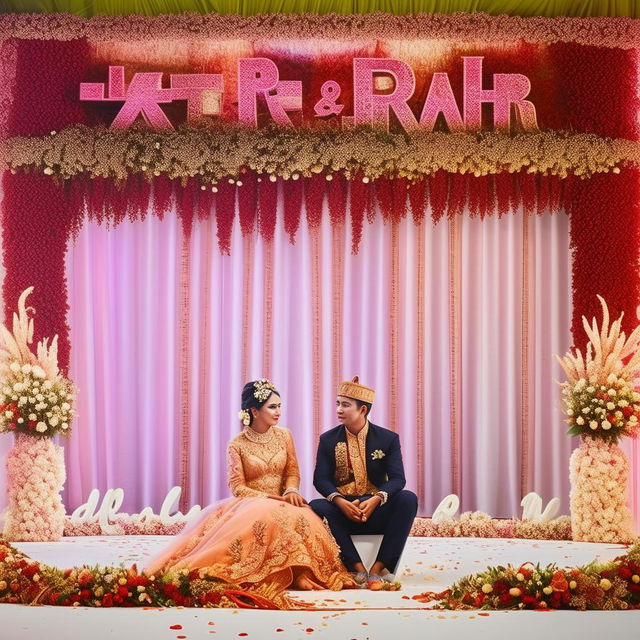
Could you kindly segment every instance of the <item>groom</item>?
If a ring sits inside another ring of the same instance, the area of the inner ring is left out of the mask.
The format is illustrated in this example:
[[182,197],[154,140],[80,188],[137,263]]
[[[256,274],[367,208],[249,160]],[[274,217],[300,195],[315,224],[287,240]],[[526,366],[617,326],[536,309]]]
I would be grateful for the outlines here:
[[[357,375],[353,380],[340,383],[336,405],[338,419],[342,424],[324,433],[319,440],[313,486],[326,498],[311,501],[310,506],[319,517],[326,519],[340,549],[343,561],[349,570],[355,573],[355,580],[362,586],[382,580],[391,581],[417,511],[417,496],[413,493],[404,489],[405,479],[399,437],[393,432],[369,422],[368,417],[374,398],[374,390],[360,384]],[[351,539],[351,534],[384,534],[377,558],[368,575],[359,555]]]

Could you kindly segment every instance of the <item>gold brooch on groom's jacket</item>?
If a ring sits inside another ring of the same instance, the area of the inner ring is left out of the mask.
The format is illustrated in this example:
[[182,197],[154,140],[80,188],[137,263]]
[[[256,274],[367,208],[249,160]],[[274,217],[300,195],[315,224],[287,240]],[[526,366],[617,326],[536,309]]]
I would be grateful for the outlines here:
[[386,455],[384,451],[377,449],[372,452],[371,456],[372,460],[382,459],[385,455]]

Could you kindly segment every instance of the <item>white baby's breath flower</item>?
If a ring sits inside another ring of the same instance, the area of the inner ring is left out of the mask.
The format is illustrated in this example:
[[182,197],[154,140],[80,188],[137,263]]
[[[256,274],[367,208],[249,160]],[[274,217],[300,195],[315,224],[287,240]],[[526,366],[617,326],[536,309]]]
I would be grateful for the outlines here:
[[37,415],[33,413],[32,413],[28,415],[29,420],[35,420],[37,419]]
[[65,402],[63,404],[62,402],[61,409],[64,411],[68,411],[71,407],[69,403]]
[[33,372],[35,376],[41,379],[44,379],[46,375],[44,371],[40,366],[37,365],[33,367]]
[[24,364],[21,368],[22,373],[26,374],[31,373],[32,370],[32,366],[29,364]]
[[36,431],[43,433],[47,431],[47,424],[41,421],[37,423],[36,427]]
[[43,388],[47,390],[52,388],[52,384],[50,380],[45,380],[43,384]]
[[20,365],[16,362],[15,361],[10,364],[10,370],[15,373],[19,371],[20,371]]
[[17,422],[21,424],[24,423],[24,419],[21,417],[20,416],[17,420]]
[[593,420],[589,422],[589,425],[592,430],[593,430],[597,429],[598,425],[597,421]]
[[614,410],[616,405],[612,402],[608,402],[606,406],[608,410]]
[[605,420],[601,422],[601,425],[604,430],[608,430],[610,429],[612,425],[611,424],[608,420]]
[[583,417],[581,416],[580,416],[576,419],[576,423],[579,425],[584,425],[585,421]]

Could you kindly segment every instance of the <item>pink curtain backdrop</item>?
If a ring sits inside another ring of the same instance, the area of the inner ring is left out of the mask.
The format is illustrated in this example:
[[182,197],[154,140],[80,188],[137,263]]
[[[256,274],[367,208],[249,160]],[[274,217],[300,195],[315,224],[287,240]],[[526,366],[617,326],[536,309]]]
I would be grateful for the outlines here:
[[281,211],[274,242],[267,246],[260,238],[242,238],[236,217],[231,257],[218,253],[214,220],[196,223],[187,247],[175,215],[109,229],[88,222],[68,254],[73,376],[79,387],[79,418],[67,450],[68,478],[65,498],[69,511],[84,501],[92,488],[125,488],[124,510],[137,511],[149,503],[157,509],[170,486],[185,484],[184,506],[209,503],[226,496],[225,443],[237,432],[240,389],[244,381],[267,375],[276,382],[285,400],[282,424],[293,430],[303,475],[302,490],[307,497],[315,496],[311,482],[317,435],[336,424],[333,407],[336,381],[357,374],[377,391],[371,420],[400,432],[409,487],[420,495],[420,513],[430,514],[445,495],[454,492],[461,496],[461,510],[483,510],[499,518],[520,514],[520,498],[529,491],[562,499],[562,512],[568,513],[568,459],[575,442],[566,436],[557,385],[563,375],[552,354],[565,352],[570,344],[570,262],[568,246],[569,219],[563,214],[526,217],[521,213],[482,220],[465,215],[453,221],[416,227],[411,220],[386,225],[379,215],[365,229],[359,255],[350,254],[350,224],[332,229],[327,211],[319,230],[300,229],[293,247],[281,226]]
[[[332,229],[327,210],[318,231],[302,226],[292,247],[282,227],[280,210],[274,243],[266,246],[259,237],[242,238],[236,217],[230,257],[218,252],[215,221],[196,222],[191,238],[186,242],[176,216],[168,212],[162,220],[150,215],[143,221],[109,228],[88,221],[67,253],[73,377],[79,387],[78,416],[71,441],[65,445],[68,477],[64,497],[69,512],[85,501],[91,489],[125,488],[124,510],[134,512],[149,504],[157,511],[170,486],[185,485],[183,508],[196,503],[204,505],[226,496],[225,444],[238,430],[239,392],[245,380],[267,375],[277,383],[285,401],[282,423],[294,432],[306,497],[314,497],[311,479],[318,433],[336,424],[333,408],[336,381],[356,374],[378,391],[371,420],[400,432],[409,487],[420,495],[420,513],[430,515],[444,495],[454,492],[461,496],[461,510],[479,509],[497,517],[519,515],[522,495],[535,490],[547,501],[559,495],[563,513],[568,513],[568,459],[575,442],[566,436],[556,381],[563,375],[552,354],[567,351],[571,316],[569,220],[564,214],[525,217],[520,213],[481,220],[467,215],[437,224],[385,223],[379,215],[365,227],[359,255],[350,255],[350,223]],[[630,474],[633,512],[640,512],[637,473]],[[635,471],[640,463],[638,442],[626,444]],[[11,437],[0,438],[0,457],[9,449]]]

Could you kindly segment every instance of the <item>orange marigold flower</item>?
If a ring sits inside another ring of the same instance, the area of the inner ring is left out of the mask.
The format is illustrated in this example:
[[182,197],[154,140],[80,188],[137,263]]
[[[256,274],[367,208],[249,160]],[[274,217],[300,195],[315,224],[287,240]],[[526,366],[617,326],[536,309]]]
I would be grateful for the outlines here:
[[563,572],[558,570],[553,575],[550,583],[552,588],[556,591],[563,592],[568,589],[568,583],[565,576]]

